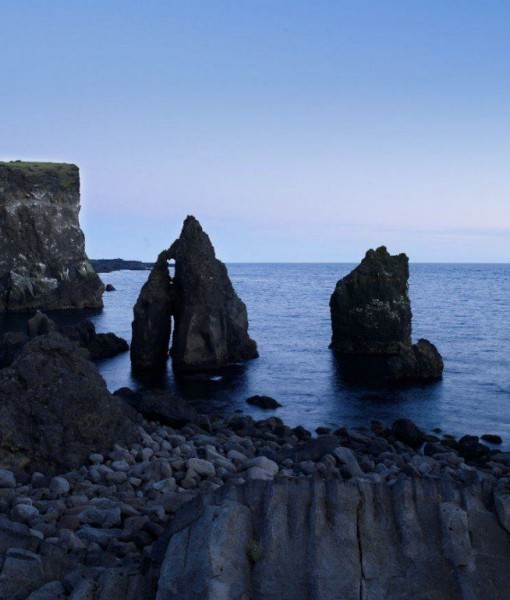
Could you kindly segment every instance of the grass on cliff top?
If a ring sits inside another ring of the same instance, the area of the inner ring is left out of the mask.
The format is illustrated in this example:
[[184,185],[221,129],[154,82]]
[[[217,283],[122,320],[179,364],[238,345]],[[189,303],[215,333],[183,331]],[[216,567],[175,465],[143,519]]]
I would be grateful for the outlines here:
[[17,161],[0,161],[0,166],[5,166],[11,169],[15,169],[23,171],[45,171],[54,169],[74,171],[77,167],[73,164],[67,163],[39,162],[34,162],[15,160]]

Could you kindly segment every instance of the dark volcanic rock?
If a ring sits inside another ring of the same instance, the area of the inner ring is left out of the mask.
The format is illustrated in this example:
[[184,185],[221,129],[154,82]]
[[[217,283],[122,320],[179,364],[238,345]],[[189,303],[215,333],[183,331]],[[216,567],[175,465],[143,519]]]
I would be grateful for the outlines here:
[[341,368],[346,378],[397,382],[434,380],[442,377],[443,361],[435,346],[427,340],[421,339],[415,344],[411,345],[411,308],[408,293],[409,261],[405,254],[391,256],[384,246],[374,250],[369,250],[360,265],[338,282],[330,300],[332,327],[333,332],[330,346],[341,358]]
[[90,262],[97,273],[107,273],[122,270],[150,270],[154,263],[148,263],[136,260],[126,260],[118,258],[113,259],[90,259]]
[[275,409],[282,406],[279,402],[272,398],[267,396],[254,395],[250,397],[245,401],[249,404],[265,409]]
[[225,486],[216,492],[200,497],[177,512],[165,535],[169,540],[160,573],[156,600],[180,600],[184,598],[212,598],[282,600],[305,598],[312,600],[380,600],[384,599],[489,600],[506,598],[510,583],[510,549],[509,536],[488,504],[480,487],[462,488],[452,482],[430,479],[397,480],[392,486],[364,481],[349,482],[302,478],[297,480],[253,481],[241,486]]
[[134,370],[147,371],[165,369],[168,356],[171,331],[171,319],[174,306],[174,294],[168,266],[169,252],[164,250],[159,256],[149,276],[148,281],[144,284],[134,308],[134,319],[132,323],[131,360]]
[[419,448],[425,440],[425,433],[417,427],[414,422],[409,419],[402,418],[395,421],[392,426],[391,432],[395,438],[413,448]]
[[27,332],[30,337],[34,337],[40,335],[44,335],[56,331],[57,329],[55,322],[46,315],[39,310],[37,310],[35,315],[27,321]]
[[330,348],[345,353],[387,353],[393,350],[397,350],[400,343],[411,344],[411,308],[408,293],[408,280],[409,274],[408,259],[405,254],[391,256],[383,246],[375,250],[369,250],[358,267],[337,283],[336,288],[330,299],[330,304],[333,334]]
[[155,390],[135,392],[127,388],[122,388],[114,392],[114,395],[124,399],[127,403],[138,411],[148,420],[155,420],[173,427],[180,428],[190,423],[198,422],[198,414],[192,406],[185,400],[171,395],[163,391]]
[[0,369],[10,366],[14,360],[20,353],[25,345],[29,340],[29,336],[22,332],[6,332],[0,342]]
[[135,424],[125,415],[130,412],[125,405],[109,394],[104,381],[81,348],[58,333],[35,337],[26,344],[11,366],[0,372],[0,465],[9,468],[19,468],[42,472],[61,471],[82,466],[91,451],[108,451],[116,443],[127,444],[136,440],[138,436]]
[[459,454],[469,461],[478,462],[483,462],[490,456],[490,449],[486,446],[480,443],[478,436],[465,435],[458,441],[458,445],[457,447]]
[[436,347],[432,343],[425,339],[420,339],[416,344],[410,345],[401,344],[397,353],[391,354],[384,358],[384,369],[389,380],[396,382],[437,380],[442,376],[443,368],[443,360]]
[[103,285],[87,258],[84,248],[84,237],[79,225],[80,196],[78,167],[68,164],[32,163],[16,162],[0,163],[0,311],[24,311],[36,308],[46,309],[101,308],[102,304]]
[[500,436],[496,434],[482,434],[481,439],[489,443],[498,445],[502,444],[503,440],[502,440],[501,436]]
[[89,358],[92,360],[98,360],[110,358],[129,350],[129,344],[122,338],[111,332],[105,333],[96,333],[94,324],[89,320],[85,320],[76,325],[64,327],[60,329],[61,333],[84,348],[89,351]]
[[105,291],[107,292],[111,292],[116,291],[116,288],[111,284],[107,284],[105,287]]
[[237,295],[228,276],[226,266],[215,257],[215,252],[209,238],[195,218],[189,215],[185,220],[181,234],[169,251],[169,257],[175,259],[175,283],[176,293],[175,316],[175,328],[172,347],[173,366],[176,371],[195,371],[215,369],[243,360],[254,358],[258,356],[256,344],[248,335],[248,323],[246,307]]

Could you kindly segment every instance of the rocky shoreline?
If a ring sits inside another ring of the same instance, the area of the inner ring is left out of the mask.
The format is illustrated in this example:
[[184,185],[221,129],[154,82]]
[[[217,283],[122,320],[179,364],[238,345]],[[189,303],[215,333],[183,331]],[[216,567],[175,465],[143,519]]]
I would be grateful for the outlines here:
[[[40,600],[62,598],[80,599],[147,598],[166,598],[157,582],[175,512],[181,514],[187,504],[198,496],[206,496],[223,488],[242,487],[257,481],[279,482],[319,480],[393,487],[409,480],[428,480],[461,487],[468,496],[472,488],[489,490],[488,502],[502,527],[510,533],[510,453],[490,449],[471,436],[456,440],[450,436],[425,435],[408,420],[398,420],[389,430],[376,421],[369,427],[349,430],[343,427],[331,432],[324,427],[316,438],[302,427],[290,428],[274,416],[258,422],[244,415],[235,415],[226,421],[216,417],[201,417],[201,426],[191,422],[179,428],[141,419],[139,425],[140,441],[126,446],[117,445],[108,453],[91,452],[87,462],[81,468],[51,476],[47,473],[0,470],[0,551],[3,565],[0,575],[0,598]],[[125,595],[119,594],[119,585],[127,587]]]

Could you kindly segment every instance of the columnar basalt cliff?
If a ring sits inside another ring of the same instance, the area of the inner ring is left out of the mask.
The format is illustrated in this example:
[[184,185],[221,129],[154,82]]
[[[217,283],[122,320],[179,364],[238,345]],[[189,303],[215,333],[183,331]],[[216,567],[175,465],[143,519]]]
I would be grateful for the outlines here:
[[[135,370],[159,370],[165,365],[171,331],[171,316],[175,320],[171,352],[174,371],[186,372],[218,369],[242,360],[258,357],[256,343],[248,336],[248,322],[246,306],[237,295],[228,276],[226,266],[215,257],[215,252],[208,236],[194,217],[188,216],[184,223],[180,237],[173,243],[169,250],[161,253],[139,297],[134,309],[133,334],[131,349],[132,365]],[[171,279],[167,260],[175,260],[175,277]]]
[[[344,357],[354,357],[354,367],[362,365],[384,379],[393,381],[437,379],[441,377],[443,366],[441,356],[433,344],[423,338],[413,345],[411,341],[411,323],[412,315],[408,289],[409,268],[407,255],[403,254],[392,256],[383,245],[375,250],[369,250],[358,267],[338,282],[330,300],[332,327],[332,339],[330,347]],[[359,361],[362,356],[364,364]]]
[[0,311],[24,311],[39,308],[48,310],[65,309],[100,308],[102,304],[103,285],[87,258],[84,248],[84,236],[79,225],[80,195],[78,166],[69,164],[14,162],[0,163]]

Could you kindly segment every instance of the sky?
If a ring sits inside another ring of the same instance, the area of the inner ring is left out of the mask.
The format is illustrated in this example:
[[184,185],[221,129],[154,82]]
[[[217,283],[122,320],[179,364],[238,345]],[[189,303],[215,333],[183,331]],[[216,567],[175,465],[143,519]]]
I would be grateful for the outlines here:
[[506,0],[281,0],[146,0],[0,0],[0,160],[70,161],[80,167],[82,186],[81,220],[89,256],[94,258],[119,257],[152,260],[177,237],[186,214],[195,214],[211,237],[219,258],[227,262],[355,262],[370,248],[384,244],[393,252],[406,252],[414,262],[510,262],[510,3]]

